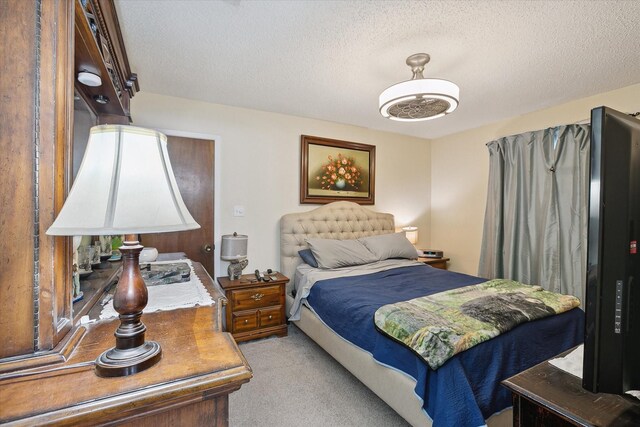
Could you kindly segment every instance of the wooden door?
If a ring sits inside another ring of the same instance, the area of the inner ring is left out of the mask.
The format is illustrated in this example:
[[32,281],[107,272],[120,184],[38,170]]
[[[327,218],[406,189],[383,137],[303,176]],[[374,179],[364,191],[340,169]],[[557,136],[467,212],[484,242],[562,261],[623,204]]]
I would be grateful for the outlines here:
[[177,252],[185,252],[191,260],[202,263],[209,274],[214,278],[214,231],[213,227],[214,213],[214,141],[185,137],[167,136],[168,153],[180,192],[188,209],[201,228],[195,230],[167,233],[147,234],[141,235],[141,241],[143,245],[157,248],[160,253]]

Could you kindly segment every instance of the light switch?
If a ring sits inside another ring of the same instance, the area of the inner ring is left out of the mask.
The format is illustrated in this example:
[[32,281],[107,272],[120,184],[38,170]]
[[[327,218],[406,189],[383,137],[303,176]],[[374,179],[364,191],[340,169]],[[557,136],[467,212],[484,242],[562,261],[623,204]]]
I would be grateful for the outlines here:
[[245,215],[245,207],[243,206],[235,205],[233,209],[233,216],[236,217],[244,217]]

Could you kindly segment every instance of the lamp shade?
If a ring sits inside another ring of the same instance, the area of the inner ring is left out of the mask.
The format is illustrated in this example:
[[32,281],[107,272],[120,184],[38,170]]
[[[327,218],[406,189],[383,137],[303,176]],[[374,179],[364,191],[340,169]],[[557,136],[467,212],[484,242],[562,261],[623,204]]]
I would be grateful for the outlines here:
[[242,260],[247,257],[248,236],[235,234],[223,235],[221,242],[221,259],[225,261],[233,261]]
[[405,233],[406,238],[410,241],[410,243],[414,245],[417,243],[418,239],[418,228],[414,226],[406,226],[408,227],[403,227],[402,229]]
[[200,227],[186,208],[178,189],[167,151],[166,136],[160,132],[138,127],[122,125],[102,125],[91,128],[89,139],[81,165],[72,188],[58,216],[47,231],[48,235],[112,235],[167,232],[196,229]]

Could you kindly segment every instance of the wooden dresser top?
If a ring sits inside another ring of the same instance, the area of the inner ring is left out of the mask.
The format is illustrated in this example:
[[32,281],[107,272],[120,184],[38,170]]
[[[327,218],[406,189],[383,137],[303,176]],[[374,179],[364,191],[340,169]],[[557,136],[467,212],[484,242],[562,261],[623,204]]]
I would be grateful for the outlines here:
[[0,376],[0,423],[15,421],[17,425],[30,425],[54,422],[59,425],[98,424],[104,421],[126,418],[144,412],[152,411],[157,402],[162,400],[165,406],[168,399],[177,403],[199,401],[211,396],[236,390],[252,377],[251,369],[230,334],[221,331],[217,325],[218,305],[144,314],[141,321],[147,326],[146,339],[158,342],[162,348],[162,357],[158,364],[149,369],[131,376],[115,378],[99,378],[94,372],[93,361],[105,350],[113,346],[115,342],[113,334],[120,320],[116,319],[89,324],[79,331],[84,334],[76,348],[66,362],[25,371],[13,372]]

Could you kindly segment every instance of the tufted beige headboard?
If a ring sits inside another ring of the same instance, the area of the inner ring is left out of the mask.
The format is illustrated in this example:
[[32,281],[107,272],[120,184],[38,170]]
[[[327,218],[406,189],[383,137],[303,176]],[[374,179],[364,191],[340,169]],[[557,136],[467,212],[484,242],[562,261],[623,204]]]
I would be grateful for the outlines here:
[[287,214],[282,217],[280,222],[281,272],[291,279],[287,289],[288,293],[292,285],[296,267],[303,262],[298,254],[299,250],[309,248],[305,240],[312,237],[344,240],[379,234],[393,233],[395,231],[394,224],[394,218],[392,214],[375,212],[352,202],[341,201],[328,204],[307,212]]

